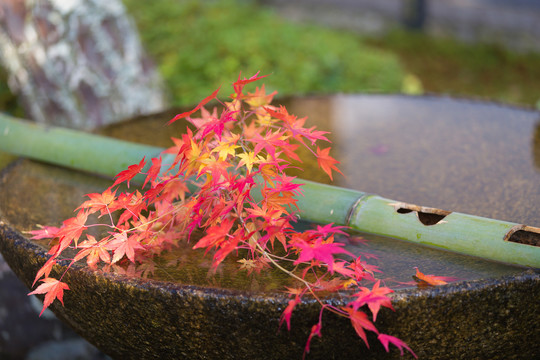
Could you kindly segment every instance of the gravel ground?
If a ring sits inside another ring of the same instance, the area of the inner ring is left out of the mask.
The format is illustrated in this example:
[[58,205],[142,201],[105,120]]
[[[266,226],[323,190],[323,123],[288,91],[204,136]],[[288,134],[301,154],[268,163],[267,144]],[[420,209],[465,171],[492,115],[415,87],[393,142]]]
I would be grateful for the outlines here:
[[80,337],[69,328],[57,319],[51,311],[47,310],[39,317],[42,305],[40,301],[34,296],[27,296],[28,290],[17,278],[0,255],[0,359],[5,360],[15,359],[36,360],[103,360],[107,358],[104,354]]

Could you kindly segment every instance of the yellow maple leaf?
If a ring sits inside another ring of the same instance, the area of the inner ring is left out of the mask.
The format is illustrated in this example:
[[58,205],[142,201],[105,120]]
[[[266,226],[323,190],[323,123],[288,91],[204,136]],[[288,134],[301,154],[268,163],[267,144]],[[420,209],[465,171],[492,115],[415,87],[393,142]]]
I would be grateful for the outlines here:
[[249,173],[251,173],[254,164],[256,164],[260,163],[262,159],[260,157],[256,156],[254,152],[250,151],[251,152],[237,154],[239,155],[236,155],[241,159],[238,165],[239,167],[242,166],[246,166],[248,170]]
[[219,144],[211,151],[214,152],[218,152],[218,158],[222,160],[226,160],[229,154],[230,155],[234,157],[236,154],[236,149],[240,146],[231,143],[229,142],[223,142]]
[[253,108],[256,108],[268,105],[271,103],[273,98],[277,91],[275,91],[270,94],[266,95],[265,87],[263,84],[261,87],[257,87],[254,93],[248,93],[247,99],[244,101],[248,104]]

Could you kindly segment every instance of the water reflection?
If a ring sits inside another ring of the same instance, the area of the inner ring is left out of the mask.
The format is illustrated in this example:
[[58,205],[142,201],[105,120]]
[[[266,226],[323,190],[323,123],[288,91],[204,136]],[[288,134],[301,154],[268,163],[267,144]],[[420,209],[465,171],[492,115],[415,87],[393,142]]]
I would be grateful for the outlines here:
[[333,132],[337,158],[343,162],[341,168],[346,176],[337,179],[339,185],[377,194],[392,199],[439,208],[536,226],[540,226],[540,219],[537,215],[540,201],[539,142],[540,133],[537,112],[484,103],[442,98],[391,96],[341,95],[327,99],[329,121],[324,124]]
[[[290,112],[300,116],[308,116],[310,122],[323,130],[331,131],[335,157],[341,160],[345,177],[337,177],[338,184],[402,201],[539,226],[540,194],[540,127],[538,113],[495,105],[448,99],[393,96],[340,95],[331,97],[316,97],[283,101]],[[0,213],[19,230],[31,230],[38,224],[57,224],[69,217],[82,200],[82,194],[99,191],[110,185],[109,181],[84,174],[26,161],[11,170],[0,186]],[[368,245],[350,243],[347,248],[354,253],[368,252],[377,255],[378,259],[369,260],[384,271],[383,277],[400,282],[410,281],[414,266],[425,266],[428,272],[465,279],[472,279],[518,273],[521,269],[389,239],[364,235]],[[211,255],[195,254],[188,245],[167,253],[156,261],[137,268],[123,267],[114,270],[137,276],[150,275],[157,279],[197,285],[237,288],[249,291],[273,291],[284,286],[288,280],[278,273],[252,277],[238,270],[238,258],[232,258],[213,276],[209,276]],[[162,125],[173,115],[169,113],[108,129],[114,134],[141,134],[140,141],[167,146],[169,137],[178,135]],[[329,181],[317,168],[316,163],[306,163],[308,170],[297,175],[318,181]]]
[[540,171],[540,121],[538,121],[535,127],[534,136],[533,134],[532,143],[532,153],[534,164],[535,165],[537,169],[535,170]]

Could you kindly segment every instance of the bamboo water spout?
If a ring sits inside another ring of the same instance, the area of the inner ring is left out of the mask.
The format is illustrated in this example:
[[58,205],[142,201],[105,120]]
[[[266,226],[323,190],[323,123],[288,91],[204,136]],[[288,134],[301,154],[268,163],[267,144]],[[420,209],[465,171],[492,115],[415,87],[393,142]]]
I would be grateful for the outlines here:
[[[540,268],[540,229],[520,224],[409,204],[354,190],[298,179],[297,182],[302,184],[304,196],[299,198],[300,217],[305,220],[320,223],[332,223],[349,226],[359,231],[400,239],[492,260],[533,267]],[[143,156],[150,157],[158,156],[163,150],[162,148],[139,144],[57,127],[48,127],[9,117],[5,115],[0,115],[0,150],[46,162],[111,177],[133,163],[138,163]]]

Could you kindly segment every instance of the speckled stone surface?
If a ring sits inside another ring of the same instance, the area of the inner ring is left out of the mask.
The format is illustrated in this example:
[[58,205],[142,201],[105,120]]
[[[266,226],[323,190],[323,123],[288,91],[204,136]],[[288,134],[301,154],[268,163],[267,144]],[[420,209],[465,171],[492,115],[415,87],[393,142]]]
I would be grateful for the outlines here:
[[[538,113],[496,105],[449,99],[374,96],[309,98],[288,105],[291,113],[312,117],[322,130],[333,127],[324,123],[337,118],[336,124],[347,124],[359,134],[336,133],[336,148],[346,147],[343,138],[355,142],[357,150],[343,160],[347,182],[361,181],[352,187],[378,185],[377,177],[384,176],[380,181],[388,186],[381,195],[412,202],[452,210],[458,193],[464,203],[459,206],[484,216],[498,217],[537,226],[539,170],[534,162]],[[300,359],[309,331],[318,318],[318,305],[305,301],[293,314],[291,332],[279,327],[280,316],[289,299],[279,292],[261,293],[256,291],[130,278],[119,275],[96,273],[76,268],[64,277],[71,289],[65,296],[65,308],[54,304],[51,309],[67,324],[113,358],[153,359],[158,358],[221,359]],[[406,256],[417,255],[424,272],[452,276],[455,272],[475,274],[469,278],[436,288],[420,289],[399,289],[393,294],[395,311],[380,311],[377,321],[379,331],[402,338],[423,359],[531,359],[540,356],[540,272],[474,259],[464,260],[418,248]],[[80,203],[81,195],[103,187],[107,180],[23,160],[8,169],[0,180],[0,250],[10,266],[27,286],[31,284],[37,270],[45,261],[45,249],[29,241],[20,233],[40,223],[56,223],[66,216]],[[366,349],[347,320],[324,314],[322,339],[314,338],[308,359],[388,359],[399,358],[399,352],[394,347],[388,355],[372,335],[370,338],[371,350]],[[456,136],[444,123],[458,117],[471,139],[456,145],[456,152],[431,159],[426,138],[432,138],[445,153],[437,127],[443,130],[442,138]],[[498,143],[505,150],[490,153],[497,161],[477,155],[471,148],[498,141],[493,132],[497,129],[513,140],[508,144]],[[415,169],[395,168],[404,152],[403,145],[408,150],[410,166],[436,177],[424,183],[425,177],[403,176],[400,170],[415,174]],[[460,166],[445,168],[440,162],[454,162],[455,156],[465,159],[465,175],[458,172]],[[418,123],[412,136],[395,124],[403,119]],[[403,259],[408,245],[388,243],[385,249],[394,249]],[[490,181],[492,177],[507,171],[512,168],[508,181]],[[477,193],[476,181],[492,185],[487,193]],[[441,183],[438,179],[449,179],[444,184],[444,191],[431,191]],[[361,171],[365,161],[371,168],[378,164],[382,168]],[[509,189],[515,192],[512,203],[506,199]],[[146,141],[152,141],[143,127],[141,134]],[[489,206],[484,206],[476,197],[490,200]],[[488,129],[489,136],[481,136],[483,127]],[[404,140],[389,134],[403,133]],[[488,167],[488,174],[475,170]],[[504,122],[514,122],[515,126],[505,126]],[[386,116],[393,120],[382,123]],[[409,262],[403,268],[413,267]]]
[[[59,317],[96,346],[114,358],[131,358],[135,353],[139,359],[171,358],[210,359],[280,359],[301,357],[308,330],[316,321],[318,314],[318,304],[306,303],[298,308],[292,318],[293,327],[290,332],[283,329],[278,332],[280,314],[289,299],[283,296],[260,296],[234,291],[124,278],[108,274],[100,275],[82,270],[69,272],[65,278],[72,290],[65,299],[65,307],[55,305],[51,308]],[[531,270],[517,276],[452,284],[435,288],[398,290],[394,295],[395,312],[381,311],[377,322],[380,331],[398,336],[407,342],[421,358],[456,359],[531,359],[540,354],[539,334],[540,294],[540,273]],[[358,358],[363,354],[372,359],[397,358],[397,351],[387,354],[373,338],[371,352],[362,345],[347,321],[327,314],[324,320],[323,337],[314,341],[309,359]],[[31,284],[36,270],[44,261],[44,251],[4,224],[0,224],[0,249],[10,265],[27,286]]]

